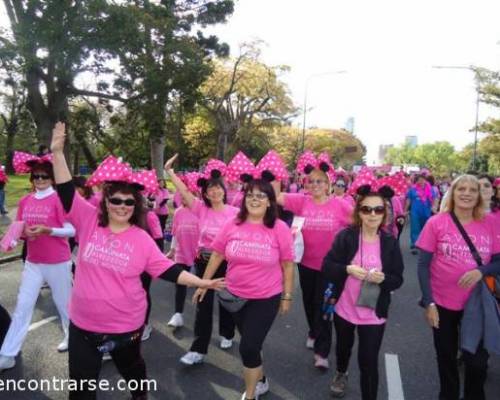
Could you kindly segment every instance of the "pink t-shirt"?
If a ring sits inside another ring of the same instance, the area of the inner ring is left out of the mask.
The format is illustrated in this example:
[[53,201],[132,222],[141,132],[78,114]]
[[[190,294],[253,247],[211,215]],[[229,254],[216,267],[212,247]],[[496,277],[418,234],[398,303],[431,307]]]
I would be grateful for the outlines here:
[[[342,293],[335,307],[335,311],[339,316],[353,324],[362,325],[377,325],[385,323],[386,319],[377,317],[375,310],[367,307],[361,307],[356,305],[361,289],[362,281],[351,276],[348,276]],[[356,254],[352,262],[353,265],[358,265],[369,271],[372,270],[382,271],[382,266],[381,257],[380,240],[373,242],[369,242],[363,241],[362,246],[363,255],[361,258],[361,246]]]
[[228,290],[235,295],[249,299],[259,299],[268,298],[283,292],[283,275],[281,261],[293,261],[293,242],[291,230],[283,221],[277,219],[273,228],[271,229],[262,224],[254,224],[247,222],[237,226],[235,219],[226,223],[213,242],[213,250],[223,255],[229,264],[226,274],[226,282]]
[[242,204],[244,198],[244,194],[243,191],[239,191],[239,192],[235,194],[232,200],[232,202],[228,203],[235,207],[240,208]]
[[[431,284],[432,294],[436,303],[450,310],[462,310],[473,288],[465,289],[459,287],[458,282],[464,273],[477,268],[477,264],[472,256],[468,247],[454,223],[449,213],[440,213],[430,218],[424,227],[417,241],[416,246],[425,251],[433,253],[431,264]],[[500,253],[500,241],[495,239],[498,234],[498,225],[494,224],[491,218],[487,217],[480,221],[473,221],[463,226],[480,254],[484,264],[489,262],[493,254]]]
[[226,195],[227,204],[233,205],[234,203],[233,201],[235,196],[241,191],[240,189],[236,187],[237,188],[231,188],[227,190],[227,197]]
[[71,321],[81,329],[102,333],[123,333],[137,329],[144,324],[147,305],[146,294],[142,286],[140,277],[141,273],[146,272],[156,278],[173,265],[172,261],[166,258],[146,231],[136,226],[132,226],[123,232],[115,234],[107,227],[99,227],[96,209],[87,203],[79,194],[75,194],[73,203],[68,219],[75,227],[79,235],[79,246],[76,264],[75,277],[69,309]]
[[159,191],[155,197],[155,204],[156,202],[155,212],[159,215],[168,215],[169,211],[167,202],[164,205],[160,206],[161,203],[170,198],[170,194],[168,190],[165,188],[160,188]]
[[146,215],[146,220],[148,228],[149,233],[153,239],[162,239],[163,235],[159,219],[156,213],[152,211],[148,211]]
[[[37,199],[34,193],[28,194],[20,200],[17,213],[16,220],[25,222],[26,226],[30,226],[40,224],[50,227],[61,228],[66,220],[62,206],[57,194],[55,192],[42,199]],[[27,260],[32,263],[49,264],[55,264],[69,261],[71,257],[68,241],[66,238],[55,237],[48,235],[42,235],[36,238],[26,238],[27,244]]]
[[182,196],[179,191],[176,191],[174,195],[173,201],[176,208],[177,207],[181,207],[182,205]]
[[87,201],[92,205],[95,207],[99,207],[99,205],[102,199],[102,192],[95,192]]
[[351,221],[352,209],[345,201],[331,196],[324,204],[316,204],[311,196],[300,194],[284,194],[285,203],[284,207],[292,212],[296,215],[305,218],[304,225],[302,229],[302,233],[304,241],[304,253],[301,264],[313,270],[321,270],[321,266],[324,258],[331,247],[335,237],[338,232],[349,225]]
[[197,250],[199,238],[199,234],[198,219],[194,213],[187,207],[180,207],[174,213],[172,225],[172,233],[175,238],[176,242],[175,256],[174,261],[189,266],[193,266]]
[[238,213],[239,209],[226,204],[222,210],[216,211],[212,208],[206,206],[203,200],[195,199],[191,206],[191,210],[198,219],[199,233],[200,235],[198,244],[198,248],[211,249],[212,247],[212,243],[215,237],[227,221],[235,217]]
[[345,194],[340,198],[343,200],[348,203],[349,207],[350,206],[353,210],[355,205],[355,201],[354,199],[351,195],[347,194]]

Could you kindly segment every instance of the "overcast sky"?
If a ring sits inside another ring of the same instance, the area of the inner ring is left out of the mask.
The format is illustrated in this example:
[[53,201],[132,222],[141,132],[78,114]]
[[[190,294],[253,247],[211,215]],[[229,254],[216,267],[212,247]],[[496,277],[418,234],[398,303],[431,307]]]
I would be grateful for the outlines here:
[[[406,135],[418,135],[419,143],[448,140],[460,148],[473,140],[473,133],[468,131],[474,126],[476,97],[473,73],[467,70],[433,69],[432,65],[468,66],[473,65],[500,70],[500,0],[422,0],[418,1],[398,0],[238,0],[236,9],[228,24],[217,28],[216,32],[236,51],[239,43],[258,38],[268,43],[263,52],[264,62],[271,64],[286,64],[292,68],[286,79],[295,101],[300,106],[303,102],[306,80],[312,75],[328,71],[347,70],[346,74],[328,74],[310,79],[308,87],[308,105],[313,108],[307,115],[307,125],[328,128],[342,128],[349,117],[355,117],[354,133],[368,146],[368,162],[377,160],[378,144],[401,143]],[[498,115],[498,111],[481,104],[480,119]]]

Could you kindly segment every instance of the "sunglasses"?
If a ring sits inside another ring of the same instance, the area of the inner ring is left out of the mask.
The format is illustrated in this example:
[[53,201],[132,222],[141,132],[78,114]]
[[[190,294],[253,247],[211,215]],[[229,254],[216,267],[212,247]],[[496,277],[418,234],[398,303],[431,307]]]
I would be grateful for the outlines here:
[[346,184],[340,183],[336,183],[335,186],[341,188],[346,188]]
[[35,180],[47,180],[51,177],[45,174],[32,174],[32,179]]
[[365,215],[368,215],[373,213],[374,211],[375,215],[383,215],[385,211],[385,207],[383,206],[369,207],[371,206],[361,206],[360,208],[360,212]]
[[251,200],[252,200],[256,199],[262,201],[266,199],[267,199],[268,196],[264,193],[247,193],[245,196],[246,199]]
[[114,197],[109,197],[111,198],[108,198],[109,203],[116,206],[124,205],[130,207],[132,207],[136,205],[136,203],[135,199],[130,199],[132,198],[127,199],[123,199]]

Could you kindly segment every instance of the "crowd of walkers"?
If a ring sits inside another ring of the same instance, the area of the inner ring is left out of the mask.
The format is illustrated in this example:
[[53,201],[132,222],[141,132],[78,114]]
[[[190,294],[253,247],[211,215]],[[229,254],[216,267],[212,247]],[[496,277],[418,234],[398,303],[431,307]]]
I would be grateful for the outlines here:
[[[256,165],[240,151],[229,164],[210,159],[202,172],[176,173],[173,168],[177,156],[168,159],[164,172],[176,190],[174,196],[168,191],[165,180],[153,171],[134,171],[127,163],[110,155],[89,178],[71,176],[64,156],[65,126],[59,122],[54,129],[50,154],[33,155],[17,152],[13,161],[17,173],[29,173],[34,190],[19,202],[17,216],[0,242],[3,252],[13,247],[18,240],[24,240],[26,251],[23,274],[12,321],[4,308],[0,309],[0,370],[13,368],[26,336],[41,287],[47,282],[61,319],[62,341],[56,350],[68,353],[69,378],[82,382],[98,379],[103,359],[111,359],[125,380],[146,380],[146,365],[141,353],[141,342],[150,338],[151,280],[157,278],[175,283],[175,312],[167,324],[175,328],[183,327],[187,285],[197,287],[192,298],[196,308],[193,344],[179,362],[189,366],[203,363],[211,341],[215,301],[218,305],[220,348],[231,349],[237,331],[245,387],[241,400],[257,399],[270,391],[270,380],[265,373],[263,363],[264,342],[278,314],[290,311],[294,298],[294,274],[297,270],[307,330],[303,345],[312,350],[311,365],[326,372],[330,367],[330,359],[335,359],[330,394],[335,397],[349,396],[349,364],[356,333],[358,338],[358,362],[362,400],[376,400],[379,386],[379,354],[388,320],[392,294],[403,285],[404,264],[400,248],[400,235],[406,223],[410,224],[410,249],[417,256],[418,272],[425,318],[432,329],[440,383],[439,400],[460,400],[459,361],[465,365],[463,400],[483,400],[489,353],[500,353],[499,311],[500,285],[500,182],[489,176],[468,174],[436,182],[427,170],[417,176],[400,173],[379,176],[371,168],[364,168],[355,175],[334,168],[326,152],[317,156],[308,151],[301,155],[291,175],[278,154],[271,150]],[[96,399],[96,389],[86,384],[68,394],[70,399]],[[133,399],[147,399],[147,394],[141,387],[131,393]],[[171,235],[171,245],[166,254],[164,238]],[[329,357],[333,343],[335,357]]]

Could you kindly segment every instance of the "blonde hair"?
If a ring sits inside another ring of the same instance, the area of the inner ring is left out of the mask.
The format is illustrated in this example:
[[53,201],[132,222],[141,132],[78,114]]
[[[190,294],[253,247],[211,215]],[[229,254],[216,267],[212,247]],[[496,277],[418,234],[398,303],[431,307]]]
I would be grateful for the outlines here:
[[473,209],[473,219],[478,220],[482,219],[484,215],[484,202],[480,193],[480,185],[479,180],[474,175],[464,174],[459,176],[453,181],[444,198],[442,206],[440,210],[442,212],[452,212],[455,208],[454,194],[458,185],[463,182],[468,182],[473,184],[477,186],[478,192],[478,199]]

